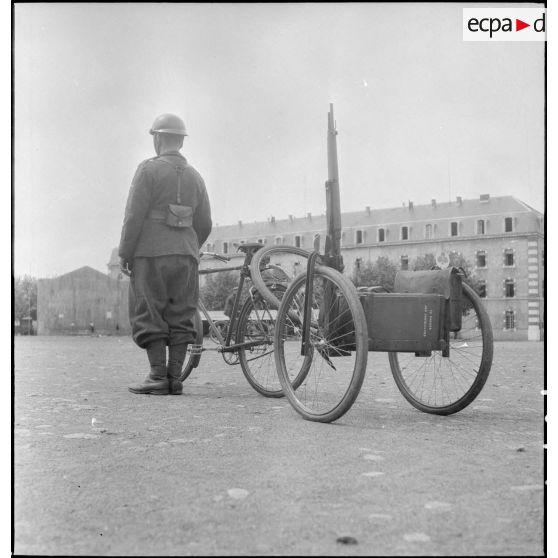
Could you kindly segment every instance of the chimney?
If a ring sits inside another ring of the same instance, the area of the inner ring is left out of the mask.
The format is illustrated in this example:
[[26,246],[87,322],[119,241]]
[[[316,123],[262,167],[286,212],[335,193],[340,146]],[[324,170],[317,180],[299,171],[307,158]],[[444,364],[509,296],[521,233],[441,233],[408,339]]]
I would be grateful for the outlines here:
[[309,220],[309,222],[312,218],[310,211],[308,214],[307,212],[307,220]]
[[432,199],[431,202],[433,208],[436,208],[436,200],[434,199]]
[[242,227],[242,222],[240,219],[238,222],[238,226],[241,227]]
[[293,215],[289,215],[289,221],[292,223],[294,221],[294,217]]
[[480,203],[488,203],[489,201],[490,195],[488,194],[483,194],[481,195],[480,196]]
[[409,200],[408,203],[408,207],[411,212],[414,208],[413,202]]
[[270,220],[271,224],[275,224],[275,217],[273,216],[271,216]]
[[370,216],[371,215],[371,211],[370,206],[366,206],[366,212],[367,216]]
[[462,204],[462,198],[461,196],[457,196],[457,203],[460,207]]

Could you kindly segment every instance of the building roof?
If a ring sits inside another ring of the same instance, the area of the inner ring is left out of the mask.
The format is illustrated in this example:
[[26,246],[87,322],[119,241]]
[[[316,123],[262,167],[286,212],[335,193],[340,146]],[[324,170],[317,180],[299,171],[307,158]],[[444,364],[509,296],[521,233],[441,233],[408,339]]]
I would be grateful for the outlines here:
[[[395,208],[379,209],[364,208],[361,212],[342,212],[342,229],[348,229],[356,227],[364,227],[438,220],[453,218],[464,218],[468,217],[523,213],[535,213],[538,217],[543,215],[512,196],[491,197],[487,195],[476,199],[465,199],[447,202],[415,205],[411,202]],[[324,231],[327,227],[326,216],[324,214],[317,216],[293,217],[279,220],[271,218],[266,221],[247,223],[240,222],[233,225],[215,226],[212,231],[209,240],[236,238],[253,238],[302,232],[315,232]]]
[[57,280],[61,278],[68,278],[74,276],[89,276],[93,278],[100,278],[107,279],[108,275],[97,270],[89,266],[84,266],[77,269],[64,274],[60,275],[53,279]]
[[[409,224],[415,222],[432,222],[451,218],[484,217],[492,215],[510,215],[520,213],[532,213],[541,218],[542,214],[513,196],[490,197],[488,194],[475,199],[457,199],[456,201],[415,205],[410,202],[395,208],[377,209],[365,208],[361,211],[342,213],[342,228],[346,230],[359,227],[382,226],[393,224]],[[259,238],[289,234],[321,232],[327,230],[326,214],[316,215],[309,214],[303,217],[290,216],[286,219],[269,218],[265,221],[246,223],[240,222],[230,225],[214,226],[207,241],[247,239],[255,240]],[[113,248],[108,266],[118,266],[118,248]]]

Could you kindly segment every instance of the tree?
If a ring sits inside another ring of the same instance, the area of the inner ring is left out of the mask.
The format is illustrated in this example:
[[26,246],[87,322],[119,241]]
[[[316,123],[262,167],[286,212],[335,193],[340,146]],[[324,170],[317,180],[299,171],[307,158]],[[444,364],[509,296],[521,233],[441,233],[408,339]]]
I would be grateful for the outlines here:
[[379,256],[375,262],[368,262],[355,270],[350,278],[356,287],[365,286],[381,286],[391,292],[393,288],[396,271],[398,267],[385,256]]
[[211,274],[207,274],[204,285],[200,289],[200,297],[204,304],[208,310],[223,310],[226,298],[232,293],[234,288],[238,287],[238,275],[231,271]]
[[413,271],[425,270],[429,270],[433,268],[433,267],[437,265],[435,256],[431,253],[428,253],[422,256],[419,256],[413,260],[413,263],[411,267]]
[[29,328],[31,327],[31,321],[37,319],[37,280],[29,275],[15,277],[13,286],[14,290],[13,308],[14,312],[14,319],[23,325],[25,317],[27,318],[26,323]]

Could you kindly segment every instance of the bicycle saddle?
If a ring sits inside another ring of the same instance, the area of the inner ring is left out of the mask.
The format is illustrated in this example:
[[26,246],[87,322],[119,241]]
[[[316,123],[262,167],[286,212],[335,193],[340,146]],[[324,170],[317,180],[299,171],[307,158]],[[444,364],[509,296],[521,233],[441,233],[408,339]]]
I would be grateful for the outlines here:
[[253,243],[247,243],[239,244],[237,248],[237,252],[238,251],[246,253],[251,252],[253,253],[257,251],[265,245],[255,242]]

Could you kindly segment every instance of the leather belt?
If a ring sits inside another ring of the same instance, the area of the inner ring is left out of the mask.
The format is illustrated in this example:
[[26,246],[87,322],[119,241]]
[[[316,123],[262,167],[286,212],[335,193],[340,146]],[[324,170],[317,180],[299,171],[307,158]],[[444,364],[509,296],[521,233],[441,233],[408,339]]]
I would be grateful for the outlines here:
[[153,209],[148,214],[148,218],[156,220],[165,220],[167,216],[167,215],[166,211],[159,210]]

